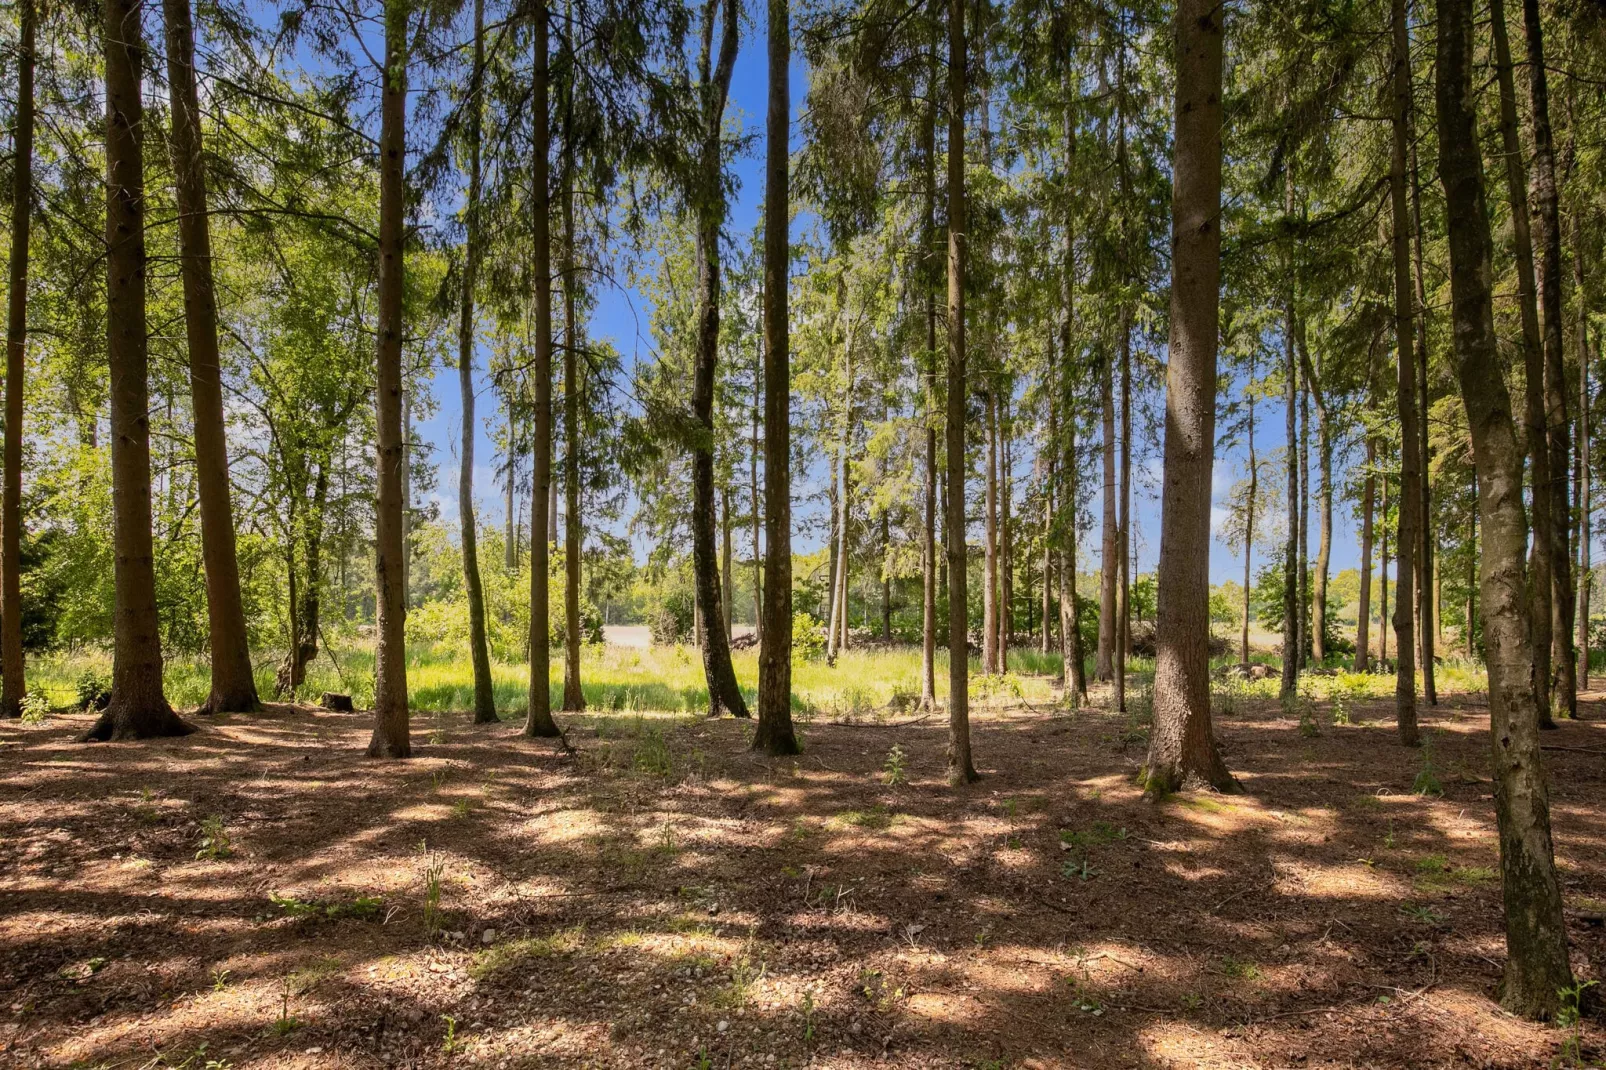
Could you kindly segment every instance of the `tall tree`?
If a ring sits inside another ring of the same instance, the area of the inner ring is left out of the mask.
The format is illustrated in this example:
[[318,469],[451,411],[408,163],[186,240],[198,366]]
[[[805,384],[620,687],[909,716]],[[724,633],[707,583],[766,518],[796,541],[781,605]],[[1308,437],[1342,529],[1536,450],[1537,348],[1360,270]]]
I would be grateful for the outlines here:
[[1562,991],[1572,984],[1560,888],[1553,857],[1546,778],[1539,740],[1528,578],[1524,566],[1527,532],[1523,513],[1522,462],[1494,330],[1490,287],[1491,245],[1476,116],[1472,1],[1437,0],[1437,115],[1440,179],[1445,193],[1456,368],[1473,444],[1482,535],[1480,581],[1491,712],[1490,732],[1508,953],[1501,996],[1506,1009],[1531,1017],[1551,1017],[1558,1009]]
[[143,111],[141,72],[145,49],[140,5],[134,0],[106,0],[103,11],[107,197],[105,217],[107,350],[110,380],[115,588],[113,671],[110,701],[104,713],[81,739],[109,741],[183,735],[194,729],[175,714],[165,698],[153,552],[147,331]]
[[[696,353],[691,412],[698,431],[693,450],[693,496],[691,519],[695,581],[703,622],[702,652],[711,717],[728,711],[738,717],[751,716],[735,678],[723,616],[714,531],[714,401],[718,359],[721,277],[719,242],[726,211],[723,183],[723,120],[739,39],[739,5],[736,0],[707,0],[704,6],[700,67],[701,141],[697,160],[696,221],[697,304]],[[716,22],[721,24],[717,58],[712,55]]]
[[473,497],[475,398],[473,382],[473,361],[475,341],[475,302],[481,255],[483,88],[485,71],[484,0],[474,0],[472,65],[465,103],[467,110],[468,189],[464,208],[465,242],[458,342],[458,376],[462,416],[458,494],[463,568],[469,623],[469,650],[473,676],[473,721],[477,724],[497,722],[487,636],[485,602],[477,551],[478,533]]
[[550,687],[549,578],[551,499],[552,408],[551,403],[552,355],[549,159],[550,140],[549,15],[544,0],[531,4],[532,39],[531,234],[533,293],[532,384],[532,440],[529,671],[525,736],[561,739],[561,731],[552,717]]
[[[563,140],[560,182],[561,242],[561,273],[564,307],[564,438],[566,453],[564,460],[564,679],[562,709],[566,712],[582,712],[586,706],[581,677],[581,592],[584,537],[581,512],[580,473],[584,458],[580,413],[584,389],[580,357],[583,335],[578,315],[575,233],[575,97],[576,82],[572,14],[566,14],[562,45],[567,77],[563,79],[561,94]],[[725,512],[728,573],[729,521],[728,506]]]
[[1223,49],[1223,8],[1211,0],[1178,0],[1174,28],[1176,76],[1171,258],[1172,278],[1160,551],[1158,567],[1157,652],[1153,700],[1154,722],[1144,775],[1145,792],[1154,798],[1198,783],[1233,791],[1237,785],[1220,757],[1211,723],[1209,666],[1208,557],[1214,437],[1220,279]]
[[966,43],[966,0],[948,0],[947,108],[948,112],[947,195],[948,253],[948,321],[946,387],[946,549],[948,568],[949,737],[947,758],[949,783],[956,787],[978,779],[972,760],[968,710],[968,549],[965,502],[967,372],[965,322],[965,282],[968,239],[966,227],[965,128],[968,50]]
[[[1298,581],[1299,503],[1301,496],[1297,422],[1298,374],[1295,338],[1294,278],[1293,255],[1290,249],[1288,256],[1283,333],[1284,361],[1285,448],[1284,452],[1287,514],[1283,566],[1283,606],[1280,696],[1286,702],[1297,692],[1301,650],[1300,645],[1299,620],[1302,609],[1298,597]],[[1285,214],[1291,221],[1294,209],[1294,182],[1291,169],[1285,175]]]
[[1406,19],[1406,0],[1390,0],[1393,44],[1390,189],[1394,283],[1394,314],[1397,378],[1397,409],[1401,439],[1401,483],[1398,518],[1396,582],[1397,586],[1393,621],[1396,638],[1396,724],[1401,744],[1414,747],[1419,741],[1416,712],[1415,648],[1412,591],[1413,550],[1418,547],[1418,514],[1422,502],[1415,363],[1413,340],[1414,316],[1411,269],[1410,228],[1406,185],[1409,144],[1408,117],[1412,95],[1409,62],[1409,31]]
[[404,572],[406,520],[403,475],[406,457],[402,428],[404,399],[402,369],[405,218],[405,186],[408,0],[385,0],[384,64],[381,99],[378,322],[377,327],[377,415],[378,427],[375,585],[377,606],[375,664],[374,731],[367,749],[369,757],[406,758],[410,756],[408,693],[405,646],[406,582]]
[[791,718],[792,581],[791,568],[790,435],[789,241],[790,13],[788,0],[768,0],[768,108],[766,134],[766,184],[764,214],[764,328],[765,572],[762,638],[759,656],[758,714],[753,748],[775,756],[799,752]]
[[1528,67],[1530,141],[1534,152],[1531,188],[1536,257],[1535,270],[1544,360],[1544,382],[1549,464],[1552,490],[1550,498],[1552,547],[1551,602],[1555,695],[1551,701],[1567,716],[1576,717],[1576,664],[1572,638],[1575,608],[1570,549],[1571,513],[1567,480],[1571,450],[1563,337],[1563,279],[1558,185],[1553,134],[1549,113],[1548,75],[1541,12],[1537,0],[1522,0]]
[[922,585],[922,639],[921,708],[930,711],[936,710],[937,582],[937,496],[938,466],[937,433],[941,416],[937,408],[937,290],[940,269],[936,223],[937,180],[936,135],[940,89],[938,43],[931,41],[926,109],[921,121],[921,147],[925,176],[921,278],[924,295],[925,335],[926,348],[922,398],[924,422]]
[[0,719],[21,716],[25,666],[23,649],[20,577],[22,437],[25,363],[27,343],[27,307],[33,176],[34,94],[36,11],[34,0],[19,0],[17,13],[19,34],[12,174],[11,231],[5,376],[4,488],[0,514]]

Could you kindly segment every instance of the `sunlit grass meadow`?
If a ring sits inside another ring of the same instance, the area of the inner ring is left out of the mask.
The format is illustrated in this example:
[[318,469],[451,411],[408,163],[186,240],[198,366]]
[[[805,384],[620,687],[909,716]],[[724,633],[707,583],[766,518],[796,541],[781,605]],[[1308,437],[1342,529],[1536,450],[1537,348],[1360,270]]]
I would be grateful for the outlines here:
[[[919,704],[921,651],[912,647],[849,649],[832,666],[822,659],[793,662],[793,707],[801,718],[851,719],[898,714]],[[596,713],[641,712],[695,713],[705,709],[707,696],[699,652],[690,646],[640,648],[588,644],[582,651],[582,681],[588,709]],[[975,658],[970,664],[972,703],[1046,707],[1056,702],[1060,655],[1019,646],[1009,651],[1009,671],[1000,677],[983,675]],[[447,713],[469,709],[472,695],[472,667],[463,652],[415,645],[408,650],[408,685],[412,709],[425,713]],[[372,704],[374,660],[372,645],[356,640],[314,661],[296,698],[315,702],[324,690],[350,694],[359,709]],[[91,675],[104,686],[111,680],[110,651],[92,650],[36,657],[29,664],[29,690],[42,690],[51,708],[73,706],[81,679]],[[1383,700],[1394,693],[1393,675],[1342,672],[1329,676],[1303,676],[1300,696],[1312,702]],[[199,706],[209,691],[207,665],[203,657],[173,657],[166,662],[167,697],[178,708]],[[1239,702],[1278,699],[1278,679],[1237,679],[1217,674],[1213,690],[1217,712],[1229,716]],[[523,663],[493,663],[496,708],[506,720],[521,716],[526,702],[527,666]],[[1444,693],[1482,691],[1487,683],[1481,667],[1450,659],[1438,666],[1437,685]],[[752,703],[757,685],[757,651],[750,649],[733,654],[739,684]],[[1142,702],[1153,676],[1153,659],[1131,660],[1128,690]],[[554,709],[561,700],[562,651],[554,650],[550,677]],[[258,689],[265,699],[273,697],[273,662],[265,661],[258,666]],[[939,703],[947,697],[947,653],[937,650],[936,689]]]

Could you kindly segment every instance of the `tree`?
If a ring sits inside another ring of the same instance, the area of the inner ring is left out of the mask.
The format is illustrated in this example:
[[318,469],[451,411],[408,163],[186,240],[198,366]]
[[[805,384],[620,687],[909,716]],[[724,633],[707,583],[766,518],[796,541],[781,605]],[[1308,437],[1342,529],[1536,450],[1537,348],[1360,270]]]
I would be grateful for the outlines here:
[[384,62],[381,99],[379,240],[376,369],[378,439],[375,568],[377,615],[374,703],[375,728],[366,752],[373,758],[410,758],[408,691],[405,647],[406,591],[404,568],[406,520],[402,470],[406,460],[402,430],[403,386],[402,371],[405,232],[405,182],[408,0],[384,0]]
[[1154,798],[1196,784],[1231,792],[1237,785],[1222,760],[1214,738],[1210,713],[1208,571],[1211,471],[1213,467],[1221,228],[1223,9],[1207,0],[1179,0],[1175,17],[1176,94],[1173,199],[1171,325],[1167,382],[1154,694],[1154,723],[1143,779],[1146,793]]
[[949,734],[947,762],[949,784],[958,787],[979,779],[972,760],[968,710],[968,648],[967,593],[968,551],[965,502],[966,464],[966,410],[967,386],[965,320],[965,281],[967,252],[965,154],[967,59],[964,0],[948,0],[948,93],[947,221],[948,225],[948,318],[946,382],[946,548],[948,568]]
[[199,104],[194,64],[194,38],[189,0],[164,0],[172,124],[172,145],[177,198],[197,470],[196,475],[201,517],[203,558],[206,570],[212,686],[203,710],[214,713],[255,711],[259,706],[249,649],[238,567],[223,403],[217,317]]
[[482,145],[485,63],[484,30],[484,0],[473,0],[473,57],[465,104],[467,111],[468,188],[464,208],[465,239],[458,344],[459,395],[462,414],[458,495],[464,579],[469,621],[469,651],[473,677],[472,719],[476,724],[497,723],[486,627],[484,594],[478,557],[478,534],[473,495],[475,401],[473,378],[475,331],[475,299],[481,258]]
[[1471,0],[1436,0],[1438,40],[1436,96],[1440,179],[1446,202],[1456,369],[1471,434],[1477,474],[1483,545],[1480,574],[1490,698],[1490,732],[1508,953],[1501,996],[1507,1010],[1530,1017],[1551,1017],[1558,1009],[1561,992],[1572,984],[1559,882],[1554,864],[1546,780],[1538,735],[1539,714],[1527,576],[1523,563],[1528,533],[1523,513],[1522,462],[1494,330],[1491,297],[1491,242],[1479,149],[1474,90],[1473,10]]
[[27,307],[31,210],[33,187],[34,87],[36,19],[35,0],[19,0],[15,128],[13,136],[13,174],[5,378],[4,487],[0,515],[0,718],[20,717],[24,692],[24,670],[21,582],[21,494],[23,453],[24,385],[27,342]]
[[1419,512],[1422,504],[1415,359],[1413,344],[1414,317],[1410,251],[1410,218],[1407,207],[1406,174],[1409,137],[1407,123],[1411,100],[1408,32],[1405,0],[1391,0],[1393,48],[1390,187],[1394,273],[1394,318],[1397,365],[1397,401],[1401,440],[1401,483],[1398,521],[1396,578],[1399,592],[1394,611],[1397,655],[1396,674],[1396,721],[1401,744],[1415,747],[1419,742],[1416,709],[1412,590],[1413,551],[1418,545]]
[[110,380],[115,569],[114,652],[111,698],[103,714],[81,739],[109,741],[183,735],[194,729],[173,712],[165,696],[153,553],[146,294],[145,199],[143,145],[144,119],[140,72],[145,50],[139,5],[131,0],[105,0],[102,32],[105,58],[107,346]]

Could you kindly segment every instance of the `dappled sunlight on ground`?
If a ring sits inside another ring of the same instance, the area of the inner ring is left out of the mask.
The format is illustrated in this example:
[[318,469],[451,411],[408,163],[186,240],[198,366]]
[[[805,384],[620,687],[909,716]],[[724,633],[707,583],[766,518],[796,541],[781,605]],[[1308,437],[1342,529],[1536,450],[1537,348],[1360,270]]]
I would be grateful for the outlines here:
[[[1504,952],[1483,696],[1451,697],[1423,713],[1427,750],[1398,748],[1387,703],[1350,699],[1341,725],[1318,697],[1314,735],[1274,702],[1241,694],[1217,730],[1247,794],[1143,802],[1133,778],[1144,751],[1142,718],[1097,709],[1055,714],[1044,677],[994,683],[974,722],[980,783],[957,791],[944,784],[945,721],[848,703],[801,726],[805,754],[772,762],[747,751],[752,725],[630,708],[565,720],[575,755],[523,737],[513,723],[473,728],[461,714],[417,718],[413,762],[366,762],[367,716],[274,706],[265,717],[219,716],[188,739],[84,747],[71,741],[86,717],[0,727],[0,1066],[284,1067],[485,1065],[492,1068],[719,1067],[1543,1067],[1559,1053],[1563,1031],[1511,1020],[1492,1002]],[[1606,954],[1606,709],[1586,701],[1583,720],[1544,736],[1576,971],[1594,979]],[[1606,1055],[1599,1027],[1583,1025],[1585,1058]],[[623,671],[672,652],[617,655]],[[1414,793],[1426,770],[1443,797]]]

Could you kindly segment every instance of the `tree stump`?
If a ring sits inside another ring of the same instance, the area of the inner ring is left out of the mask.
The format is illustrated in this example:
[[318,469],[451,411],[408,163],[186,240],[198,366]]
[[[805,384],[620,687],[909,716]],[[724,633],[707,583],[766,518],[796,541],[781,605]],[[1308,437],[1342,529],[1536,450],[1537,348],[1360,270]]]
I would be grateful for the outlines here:
[[320,706],[327,710],[337,712],[354,712],[353,701],[349,695],[327,691],[322,693],[320,700]]

